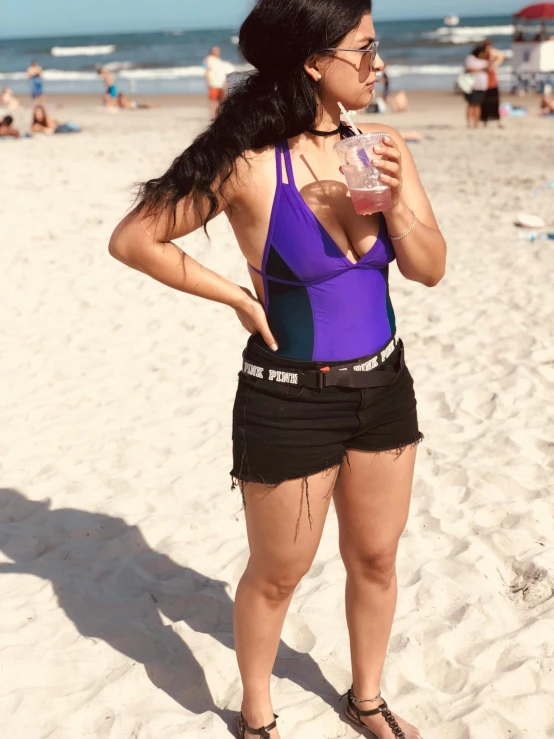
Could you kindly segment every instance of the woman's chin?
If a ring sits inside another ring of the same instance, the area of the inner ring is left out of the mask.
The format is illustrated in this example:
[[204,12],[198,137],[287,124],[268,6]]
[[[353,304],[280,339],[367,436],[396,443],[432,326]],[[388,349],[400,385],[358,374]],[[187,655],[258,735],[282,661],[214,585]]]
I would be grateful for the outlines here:
[[350,110],[362,111],[366,109],[372,102],[375,96],[375,89],[371,89],[359,98],[350,107],[346,108]]

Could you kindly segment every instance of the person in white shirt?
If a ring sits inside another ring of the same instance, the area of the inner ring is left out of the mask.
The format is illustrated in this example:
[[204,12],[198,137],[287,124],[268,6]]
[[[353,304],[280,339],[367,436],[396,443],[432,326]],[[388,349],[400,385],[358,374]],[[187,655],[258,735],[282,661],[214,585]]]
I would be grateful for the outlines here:
[[225,97],[227,88],[227,82],[228,66],[221,58],[221,51],[219,47],[212,47],[211,51],[204,61],[204,66],[206,70],[206,81],[210,106],[210,115],[212,120],[216,117],[218,107]]
[[472,74],[473,78],[473,90],[465,96],[468,103],[467,120],[469,128],[478,128],[481,121],[482,108],[489,85],[489,69],[491,65],[490,59],[486,58],[486,51],[484,45],[480,43],[465,60],[465,69],[467,73]]

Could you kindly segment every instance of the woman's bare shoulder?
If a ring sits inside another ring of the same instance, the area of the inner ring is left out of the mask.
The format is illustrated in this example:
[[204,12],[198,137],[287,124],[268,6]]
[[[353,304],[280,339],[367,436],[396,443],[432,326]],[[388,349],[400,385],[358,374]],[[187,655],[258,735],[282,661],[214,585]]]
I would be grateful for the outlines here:
[[229,180],[228,193],[235,199],[241,199],[245,196],[256,192],[274,183],[275,177],[275,146],[245,151],[243,155],[237,158],[233,172]]
[[360,124],[356,123],[357,128],[363,133],[386,133],[396,139],[402,138],[401,134],[397,130],[390,126],[379,123],[366,123]]

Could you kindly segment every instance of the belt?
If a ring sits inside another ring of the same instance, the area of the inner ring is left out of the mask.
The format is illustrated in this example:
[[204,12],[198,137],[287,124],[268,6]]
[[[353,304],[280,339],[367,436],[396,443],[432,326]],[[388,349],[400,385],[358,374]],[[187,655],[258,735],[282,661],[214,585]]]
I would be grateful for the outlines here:
[[377,353],[363,359],[334,366],[326,366],[322,363],[317,363],[314,369],[303,370],[273,365],[270,361],[260,360],[257,356],[255,362],[248,359],[248,349],[244,352],[243,359],[242,375],[250,379],[259,379],[283,385],[320,389],[333,386],[359,389],[390,386],[398,379],[398,373],[385,370],[379,371],[374,371],[383,365],[397,347],[401,347],[400,360],[401,369],[404,365],[403,342],[395,337]]

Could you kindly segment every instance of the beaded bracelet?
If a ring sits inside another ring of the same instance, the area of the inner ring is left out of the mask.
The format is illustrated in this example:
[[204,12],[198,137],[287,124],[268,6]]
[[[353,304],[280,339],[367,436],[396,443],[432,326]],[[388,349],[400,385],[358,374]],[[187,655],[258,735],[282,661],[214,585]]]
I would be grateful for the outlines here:
[[413,211],[412,211],[414,218],[412,225],[403,233],[399,236],[394,237],[390,235],[390,240],[393,241],[398,241],[403,239],[411,233],[411,232],[414,228],[417,222],[417,217]]

